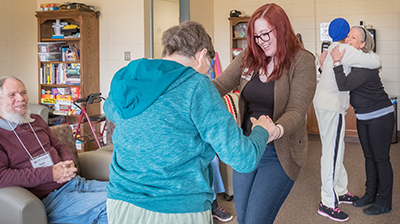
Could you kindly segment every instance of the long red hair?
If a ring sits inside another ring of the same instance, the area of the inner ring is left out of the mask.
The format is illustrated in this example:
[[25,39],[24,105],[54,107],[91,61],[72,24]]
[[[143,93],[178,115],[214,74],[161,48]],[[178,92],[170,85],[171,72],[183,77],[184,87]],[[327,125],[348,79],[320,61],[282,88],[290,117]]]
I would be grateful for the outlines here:
[[276,51],[274,57],[275,64],[274,69],[268,80],[278,80],[281,76],[284,70],[289,69],[293,58],[297,51],[304,48],[295,33],[288,17],[284,10],[279,6],[273,3],[269,4],[266,4],[258,8],[252,15],[249,20],[247,30],[247,37],[248,49],[244,56],[241,67],[248,68],[246,75],[248,75],[252,72],[262,68],[267,72],[267,65],[271,62],[271,57],[267,57],[264,52],[254,39],[254,24],[256,20],[262,17],[271,25],[274,30],[277,41]]

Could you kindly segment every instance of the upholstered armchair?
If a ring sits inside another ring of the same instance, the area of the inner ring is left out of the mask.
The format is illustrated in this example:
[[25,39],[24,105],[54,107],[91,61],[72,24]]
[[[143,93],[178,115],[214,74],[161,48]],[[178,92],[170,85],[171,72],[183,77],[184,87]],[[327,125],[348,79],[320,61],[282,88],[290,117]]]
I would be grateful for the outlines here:
[[[45,209],[41,201],[35,196],[27,190],[21,187],[9,187],[5,188],[0,188],[0,224],[47,224],[47,218]],[[89,180],[94,179],[104,181],[108,181],[109,175],[109,167],[111,160],[113,147],[112,145],[108,145],[96,151],[93,151],[78,153],[75,146],[75,141],[73,134],[69,125],[59,125],[51,127],[52,132],[65,144],[73,151],[77,162],[78,170],[78,174]]]

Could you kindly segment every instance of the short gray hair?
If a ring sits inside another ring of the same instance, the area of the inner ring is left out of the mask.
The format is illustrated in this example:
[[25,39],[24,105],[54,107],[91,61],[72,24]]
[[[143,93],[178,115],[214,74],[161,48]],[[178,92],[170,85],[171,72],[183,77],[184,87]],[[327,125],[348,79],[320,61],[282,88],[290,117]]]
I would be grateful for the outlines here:
[[361,43],[365,43],[364,47],[360,49],[364,52],[367,53],[369,53],[374,47],[374,41],[371,35],[368,30],[361,26],[353,26],[352,29],[357,29],[361,34]]
[[9,79],[14,79],[22,83],[23,83],[21,80],[14,76],[3,76],[5,77],[1,77],[0,80],[0,100],[2,97],[3,89],[3,85],[6,80]]
[[181,25],[174,26],[170,28],[163,33],[162,40],[163,49],[162,56],[163,57],[171,55],[175,53],[188,57],[195,57],[196,53],[204,49],[207,49],[207,54],[212,60],[215,56],[215,53],[211,38],[208,34],[203,26],[199,23],[192,21],[187,21],[180,24]]

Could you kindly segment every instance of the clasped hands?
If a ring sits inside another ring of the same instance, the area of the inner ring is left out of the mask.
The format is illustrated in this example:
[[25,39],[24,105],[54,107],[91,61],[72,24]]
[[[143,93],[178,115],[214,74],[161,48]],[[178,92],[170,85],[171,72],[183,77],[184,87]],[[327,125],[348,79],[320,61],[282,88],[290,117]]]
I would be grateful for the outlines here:
[[69,181],[74,177],[76,176],[77,169],[75,166],[74,162],[71,160],[66,160],[68,161],[63,161],[56,164],[52,166],[53,177],[53,181],[54,181],[60,184],[60,183],[64,183]]
[[252,129],[256,126],[259,125],[261,126],[269,132],[269,137],[267,143],[268,143],[275,140],[279,138],[283,135],[283,130],[275,124],[269,116],[262,115],[257,119],[253,117],[249,118],[252,123],[253,124]]

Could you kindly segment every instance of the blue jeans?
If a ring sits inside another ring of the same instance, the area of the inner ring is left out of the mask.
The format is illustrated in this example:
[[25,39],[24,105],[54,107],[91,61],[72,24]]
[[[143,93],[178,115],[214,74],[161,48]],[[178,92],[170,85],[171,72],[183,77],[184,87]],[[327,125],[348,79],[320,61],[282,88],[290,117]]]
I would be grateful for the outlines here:
[[262,224],[273,223],[280,208],[287,197],[294,183],[294,181],[290,179],[284,171],[278,159],[274,146],[267,146],[266,150],[261,159],[259,164],[255,170],[250,173],[240,173],[236,171],[233,171],[233,181],[234,197],[237,215],[238,224]]
[[46,210],[48,222],[51,223],[77,223],[88,224],[93,223],[104,224],[108,223],[107,219],[106,204],[107,195],[106,186],[107,182],[95,181],[88,181],[79,176],[76,176],[67,183],[61,188],[50,193],[47,197],[42,200]]

